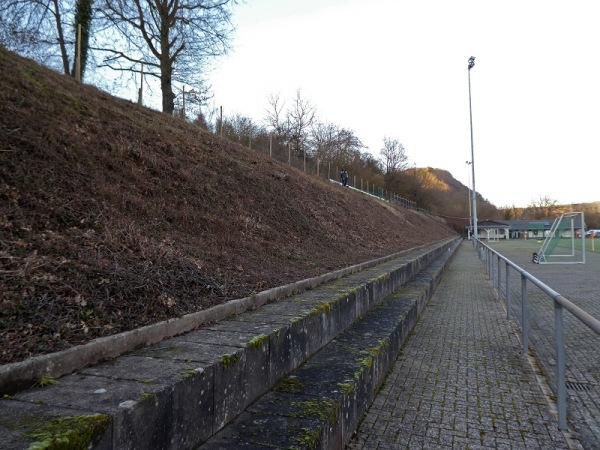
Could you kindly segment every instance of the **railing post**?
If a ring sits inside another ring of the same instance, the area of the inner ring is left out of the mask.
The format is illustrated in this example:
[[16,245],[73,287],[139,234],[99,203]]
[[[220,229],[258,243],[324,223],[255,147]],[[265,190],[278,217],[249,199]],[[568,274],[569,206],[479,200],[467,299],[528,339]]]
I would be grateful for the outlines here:
[[507,317],[508,321],[510,318],[510,310],[511,306],[510,297],[510,286],[509,281],[510,267],[508,263],[509,262],[506,262],[505,285],[505,297],[506,301]]
[[501,259],[499,254],[497,254],[497,283],[498,297],[500,300],[501,296]]
[[556,361],[557,393],[558,421],[558,428],[561,430],[567,430],[566,411],[566,398],[565,355],[563,308],[558,302],[554,301],[555,329]]
[[527,279],[522,273],[521,278],[521,295],[522,309],[521,313],[522,327],[522,337],[523,353],[526,355],[528,352],[528,324],[527,301]]

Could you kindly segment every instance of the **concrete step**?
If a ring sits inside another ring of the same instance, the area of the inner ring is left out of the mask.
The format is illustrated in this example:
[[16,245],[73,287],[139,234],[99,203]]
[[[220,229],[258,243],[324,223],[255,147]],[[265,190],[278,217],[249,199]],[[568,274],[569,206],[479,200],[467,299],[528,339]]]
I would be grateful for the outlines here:
[[356,429],[361,418],[370,405],[390,368],[450,261],[456,247],[452,247],[451,252],[446,252],[403,286],[385,298],[383,302],[373,308],[346,330],[341,333],[290,375],[282,379],[266,394],[250,406],[230,424],[199,448],[205,450],[232,449],[248,448],[255,449],[289,448],[324,449],[343,449]]
[[245,313],[160,342],[62,377],[57,382],[19,392],[0,401],[0,433],[3,437],[2,448],[14,449],[37,443],[41,447],[57,440],[64,442],[83,442],[85,447],[104,449],[177,449],[194,448],[209,439],[277,383],[302,364],[384,299],[443,255],[450,255],[457,243],[455,239],[408,252],[394,259]]

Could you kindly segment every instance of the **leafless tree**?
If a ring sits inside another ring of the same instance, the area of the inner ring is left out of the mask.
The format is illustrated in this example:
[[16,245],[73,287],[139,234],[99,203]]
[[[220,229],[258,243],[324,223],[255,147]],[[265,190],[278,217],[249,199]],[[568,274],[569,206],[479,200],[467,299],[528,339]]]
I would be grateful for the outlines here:
[[268,98],[269,107],[266,114],[265,121],[273,133],[275,138],[281,143],[282,143],[288,140],[289,132],[289,125],[284,112],[285,102],[281,100],[279,94],[270,94]]
[[339,128],[337,134],[338,157],[343,160],[347,160],[349,161],[359,159],[364,155],[361,151],[366,148],[360,139],[355,135],[354,131],[344,128]]
[[313,152],[316,158],[321,161],[326,161],[330,162],[334,159],[338,141],[338,128],[336,125],[329,123],[316,123],[311,130],[310,141]]
[[0,4],[0,40],[7,48],[50,67],[61,70],[66,74],[75,76],[75,67],[77,28],[81,25],[81,60],[80,76],[84,72],[88,55],[89,41],[92,22],[92,8],[93,0],[78,0],[74,1],[58,0],[10,0]]
[[552,199],[548,196],[541,196],[536,200],[532,200],[527,209],[531,212],[532,218],[536,219],[540,219],[551,218],[556,215],[557,215],[559,211],[559,207],[556,200]]
[[232,31],[230,19],[231,13],[229,6],[236,0],[97,0],[100,5],[99,14],[106,27],[105,40],[106,44],[98,49],[106,54],[102,65],[122,72],[139,72],[143,62],[145,73],[159,79],[162,93],[162,108],[165,113],[172,114],[174,110],[174,102],[173,81],[178,81],[202,90],[204,83],[204,73],[209,60],[213,57],[225,54],[229,48],[229,37]]
[[74,35],[67,36],[65,30],[67,21],[72,18],[73,11],[71,2],[60,0],[10,0],[0,3],[0,40],[7,48],[48,66],[61,70],[66,74],[70,74],[70,60],[69,55],[73,53],[74,43]]
[[408,158],[406,154],[404,146],[396,139],[384,137],[384,145],[380,152],[383,158],[384,167],[387,174],[403,170],[408,167]]
[[311,130],[310,142],[316,157],[323,161],[329,161],[341,166],[349,166],[355,160],[362,157],[361,150],[365,148],[360,139],[355,135],[353,131],[328,123],[316,123]]
[[316,118],[316,108],[308,101],[302,98],[300,90],[298,90],[293,101],[292,107],[288,110],[286,120],[289,125],[289,139],[295,152],[298,154],[302,154],[302,147],[307,143],[309,130],[315,122]]
[[252,129],[252,122],[250,118],[237,113],[224,119],[224,136],[229,138],[231,140],[235,140],[241,143],[247,142]]

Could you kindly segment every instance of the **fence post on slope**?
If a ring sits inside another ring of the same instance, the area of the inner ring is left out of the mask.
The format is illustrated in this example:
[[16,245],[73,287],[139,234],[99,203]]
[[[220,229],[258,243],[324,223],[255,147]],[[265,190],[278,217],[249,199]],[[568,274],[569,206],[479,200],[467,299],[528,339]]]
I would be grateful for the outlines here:
[[79,83],[81,80],[81,24],[77,24],[77,36],[76,55],[75,70],[75,78]]
[[288,165],[291,165],[291,143],[288,142]]
[[185,89],[185,85],[183,85],[182,88],[182,103],[181,120],[182,118],[185,122],[186,115],[185,108],[185,98],[186,94]]
[[269,155],[272,159],[272,151],[273,137],[272,132],[269,137]]
[[144,63],[141,63],[140,82],[140,86],[138,92],[138,105],[142,107],[143,101],[143,85],[144,67]]
[[307,147],[303,146],[303,169],[305,173],[306,171],[306,148]]
[[223,134],[223,108],[221,104],[220,109],[220,135],[222,138]]

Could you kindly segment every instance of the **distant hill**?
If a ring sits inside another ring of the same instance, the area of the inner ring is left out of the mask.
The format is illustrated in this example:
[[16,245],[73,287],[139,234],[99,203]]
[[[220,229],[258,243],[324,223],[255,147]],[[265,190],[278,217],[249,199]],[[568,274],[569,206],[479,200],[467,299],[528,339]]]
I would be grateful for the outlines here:
[[[428,167],[407,170],[410,174],[414,170],[419,181],[419,194],[418,203],[423,206],[445,217],[448,223],[461,231],[468,222],[469,213],[468,188],[453,177],[451,173],[442,169]],[[478,194],[477,213],[479,220],[525,219],[554,218],[563,213],[575,211],[584,211],[587,228],[600,228],[600,202],[565,204],[559,204],[550,199],[547,205],[542,204],[541,200],[537,201],[533,200],[532,205],[522,208],[512,207],[500,209]]]
[[22,360],[28,356],[66,348],[86,341],[199,310],[270,288],[452,236],[446,223],[422,213],[401,209],[287,166],[254,151],[222,139],[185,122],[122,100],[39,66],[0,48],[0,265],[0,363]]
[[[446,170],[427,167],[410,169],[405,171],[407,177],[413,177],[417,186],[413,193],[419,205],[443,216],[458,229],[463,229],[468,222],[470,216],[469,205],[469,188],[454,178],[451,173]],[[492,219],[497,218],[498,214],[497,208],[478,193],[478,200],[477,205],[479,218]]]

